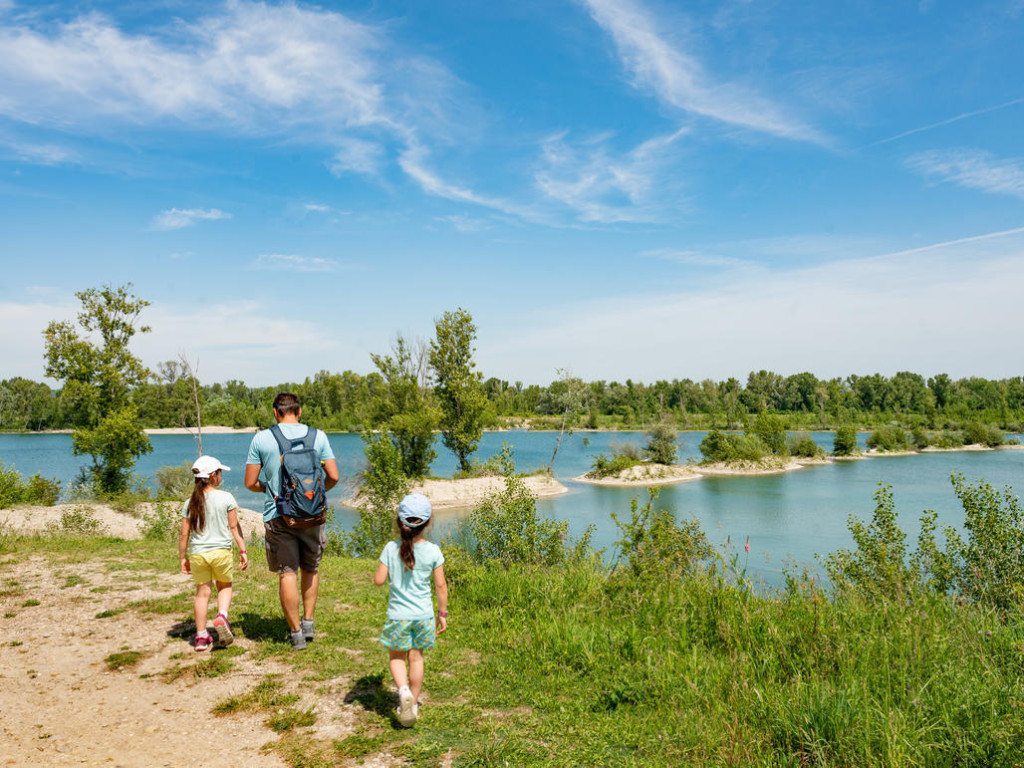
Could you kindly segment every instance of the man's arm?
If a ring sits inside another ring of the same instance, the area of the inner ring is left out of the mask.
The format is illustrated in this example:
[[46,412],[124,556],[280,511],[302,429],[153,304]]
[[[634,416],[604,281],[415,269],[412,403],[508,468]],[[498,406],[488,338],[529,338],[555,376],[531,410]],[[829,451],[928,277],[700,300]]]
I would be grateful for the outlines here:
[[326,460],[322,465],[326,476],[325,483],[325,490],[329,491],[339,482],[340,476],[336,460],[334,459]]
[[261,493],[265,491],[265,485],[259,481],[259,475],[262,467],[258,464],[246,464],[244,479],[244,486],[249,490],[255,493]]

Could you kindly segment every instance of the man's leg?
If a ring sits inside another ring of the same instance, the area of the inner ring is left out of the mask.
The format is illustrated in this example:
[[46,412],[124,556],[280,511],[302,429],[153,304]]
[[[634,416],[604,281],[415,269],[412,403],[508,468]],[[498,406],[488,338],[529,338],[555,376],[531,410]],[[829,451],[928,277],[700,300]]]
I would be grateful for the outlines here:
[[[303,605],[303,618],[312,621],[314,616],[318,593],[319,576],[318,571],[311,573],[305,570],[301,570],[302,603]],[[298,629],[298,624],[294,627]]]
[[[280,572],[279,577],[279,599],[290,631],[295,632],[299,630],[299,604],[296,572]],[[305,581],[305,573],[302,580]]]

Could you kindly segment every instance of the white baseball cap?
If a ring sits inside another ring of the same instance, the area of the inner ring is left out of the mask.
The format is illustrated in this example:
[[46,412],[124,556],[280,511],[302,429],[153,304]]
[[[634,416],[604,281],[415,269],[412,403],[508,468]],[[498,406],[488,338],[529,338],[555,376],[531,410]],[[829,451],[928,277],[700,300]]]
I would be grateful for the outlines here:
[[219,460],[212,456],[206,455],[202,455],[192,464],[192,472],[194,477],[204,479],[210,478],[211,474],[219,470],[230,471],[230,467],[223,465]]

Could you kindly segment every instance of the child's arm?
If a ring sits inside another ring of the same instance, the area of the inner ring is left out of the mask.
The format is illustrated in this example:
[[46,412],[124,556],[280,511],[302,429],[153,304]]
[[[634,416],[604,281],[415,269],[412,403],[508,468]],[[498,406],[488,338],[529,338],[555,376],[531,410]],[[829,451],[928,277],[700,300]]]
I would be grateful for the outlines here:
[[377,586],[384,586],[388,581],[389,570],[387,564],[380,562],[374,577],[374,584]]
[[191,572],[190,562],[187,556],[187,547],[190,531],[190,525],[188,517],[182,517],[181,530],[179,538],[179,555],[181,572],[187,574]]
[[248,559],[244,539],[242,536],[237,514],[237,508],[228,510],[227,516],[232,537],[239,548],[240,554],[239,562],[241,570],[245,570],[248,565]]
[[447,627],[447,614],[448,592],[447,585],[442,564],[433,570],[433,574],[437,596],[438,608],[438,626],[437,631],[439,634],[444,632]]

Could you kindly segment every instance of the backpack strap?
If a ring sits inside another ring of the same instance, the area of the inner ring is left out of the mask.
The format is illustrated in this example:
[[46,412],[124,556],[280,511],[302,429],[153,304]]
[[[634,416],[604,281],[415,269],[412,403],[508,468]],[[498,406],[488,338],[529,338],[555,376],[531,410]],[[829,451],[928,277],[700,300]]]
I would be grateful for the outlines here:
[[286,439],[279,425],[275,424],[269,430],[274,437],[282,454],[288,452],[291,447],[291,442]]
[[307,427],[307,433],[303,440],[303,447],[308,450],[313,450],[315,447],[315,442],[317,434],[317,430],[311,427]]

